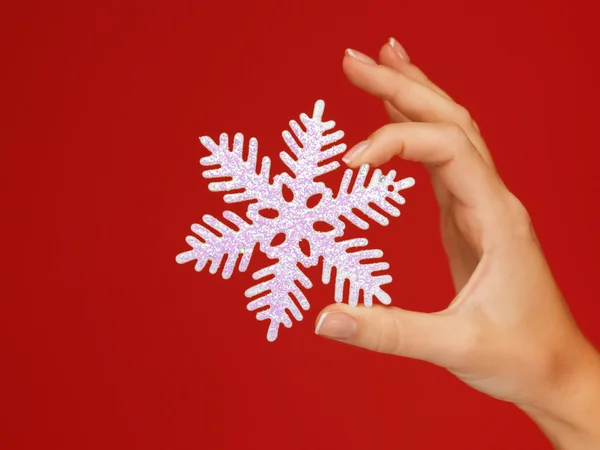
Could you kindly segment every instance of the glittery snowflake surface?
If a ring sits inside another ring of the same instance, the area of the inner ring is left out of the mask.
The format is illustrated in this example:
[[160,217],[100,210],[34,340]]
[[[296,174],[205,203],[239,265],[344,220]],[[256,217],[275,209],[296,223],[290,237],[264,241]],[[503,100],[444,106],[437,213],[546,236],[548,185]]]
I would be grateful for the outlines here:
[[397,180],[394,169],[384,175],[376,168],[368,181],[369,166],[363,165],[352,184],[353,172],[350,168],[345,171],[337,194],[315,178],[339,168],[337,161],[320,164],[345,151],[346,145],[339,142],[343,135],[342,131],[327,133],[335,127],[335,121],[322,121],[324,102],[320,99],[315,105],[312,117],[300,114],[300,123],[290,120],[290,130],[281,133],[290,152],[280,152],[280,158],[290,170],[270,178],[270,158],[264,157],[258,169],[257,160],[258,142],[254,137],[250,139],[247,159],[243,157],[244,137],[239,133],[234,136],[232,149],[227,134],[221,134],[218,144],[206,136],[199,138],[210,154],[199,161],[204,166],[212,167],[203,171],[203,177],[220,179],[209,184],[210,191],[227,192],[223,200],[228,203],[250,201],[244,218],[230,211],[224,211],[222,220],[209,215],[203,216],[203,224],[194,224],[191,228],[197,237],[189,236],[185,239],[192,249],[178,255],[176,261],[181,264],[196,260],[195,271],[201,271],[210,260],[209,272],[215,274],[222,265],[222,278],[229,279],[238,264],[238,271],[245,271],[257,247],[276,263],[254,273],[253,278],[259,282],[245,292],[251,300],[247,307],[251,312],[257,310],[257,320],[270,320],[267,338],[271,342],[277,338],[280,324],[291,328],[293,319],[302,320],[301,308],[308,311],[309,305],[302,288],[307,289],[313,285],[301,269],[317,265],[322,257],[323,263],[322,282],[329,283],[335,267],[335,302],[342,302],[345,280],[349,281],[349,305],[357,306],[361,292],[365,306],[372,306],[374,297],[383,304],[390,304],[390,296],[381,288],[393,278],[380,272],[388,270],[389,264],[377,260],[384,254],[380,249],[364,249],[369,242],[364,238],[341,240],[345,226],[344,219],[361,229],[368,229],[369,223],[355,214],[356,209],[383,226],[388,224],[387,216],[374,209],[373,204],[390,216],[399,216],[400,212],[394,204],[404,204],[405,200],[398,192],[414,185],[413,178]]

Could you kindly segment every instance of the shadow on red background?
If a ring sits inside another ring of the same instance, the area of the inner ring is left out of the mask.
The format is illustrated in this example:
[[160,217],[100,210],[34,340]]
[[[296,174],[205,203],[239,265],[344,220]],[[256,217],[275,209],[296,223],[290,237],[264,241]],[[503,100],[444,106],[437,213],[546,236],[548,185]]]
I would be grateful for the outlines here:
[[[391,2],[376,0],[352,7],[348,2],[167,2],[18,2],[6,6],[1,18],[2,104],[1,184],[4,269],[1,276],[2,393],[0,411],[0,447],[8,449],[393,449],[398,448],[517,449],[550,448],[538,430],[516,409],[472,391],[444,371],[424,363],[368,353],[321,340],[313,334],[313,322],[320,309],[332,301],[333,287],[317,285],[307,293],[313,308],[274,344],[265,341],[266,326],[246,310],[243,294],[262,259],[254,259],[248,272],[228,281],[175,264],[175,255],[187,248],[183,238],[204,213],[219,214],[223,207],[220,195],[209,193],[197,160],[205,154],[196,137],[239,132],[259,138],[261,154],[274,158],[284,146],[279,133],[302,111],[309,112],[318,97],[327,101],[325,117],[336,120],[348,144],[356,143],[386,121],[379,103],[351,87],[340,70],[344,48],[353,47],[373,55],[391,34],[402,42],[416,63],[474,114],[483,130],[507,184],[527,204],[557,278],[583,330],[598,345],[600,309],[595,286],[598,253],[597,172],[598,41],[592,1],[463,1]],[[393,162],[401,176],[415,176],[418,185],[409,191],[402,217],[383,230],[372,227],[366,234],[374,247],[385,249],[395,279],[389,290],[396,305],[421,311],[441,309],[453,295],[437,232],[437,211],[425,171],[417,165]],[[319,268],[308,273],[317,282]]]

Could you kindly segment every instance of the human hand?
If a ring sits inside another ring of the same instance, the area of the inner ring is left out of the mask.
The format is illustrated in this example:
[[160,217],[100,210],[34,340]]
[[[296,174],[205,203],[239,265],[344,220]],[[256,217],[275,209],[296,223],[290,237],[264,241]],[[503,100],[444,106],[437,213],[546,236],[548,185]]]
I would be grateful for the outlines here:
[[407,54],[396,41],[391,40],[381,48],[379,64],[357,51],[348,50],[343,62],[344,71],[353,84],[384,101],[392,122],[382,127],[349,151],[343,159],[351,168],[367,163],[377,166],[397,156],[407,160],[423,162],[428,169],[440,210],[442,240],[457,293],[445,310],[430,314],[407,311],[394,307],[355,308],[342,304],[329,305],[317,318],[316,334],[371,350],[424,360],[445,368],[471,386],[493,397],[514,403],[533,418],[558,448],[600,448],[600,357],[573,320],[549,269],[525,208],[503,183],[495,170],[490,153],[475,123],[466,109],[456,103],[409,60]]

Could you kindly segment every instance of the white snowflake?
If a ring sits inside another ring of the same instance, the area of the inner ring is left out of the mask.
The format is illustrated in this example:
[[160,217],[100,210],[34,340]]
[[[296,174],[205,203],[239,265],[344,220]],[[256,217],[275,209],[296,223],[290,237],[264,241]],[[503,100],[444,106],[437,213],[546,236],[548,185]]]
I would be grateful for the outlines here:
[[350,250],[366,246],[369,242],[365,238],[340,240],[345,226],[342,217],[361,229],[367,229],[370,224],[354,213],[356,209],[382,225],[388,225],[388,218],[373,208],[373,203],[390,216],[399,216],[400,212],[389,200],[401,205],[406,202],[398,192],[414,185],[413,177],[395,181],[396,172],[392,170],[385,175],[377,168],[367,185],[368,164],[361,167],[351,189],[352,169],[345,170],[337,196],[323,182],[314,179],[339,167],[338,161],[318,165],[345,151],[345,144],[338,143],[344,135],[342,131],[324,134],[335,127],[335,121],[323,122],[324,101],[318,100],[311,117],[301,113],[300,119],[304,129],[294,120],[289,122],[295,138],[287,130],[281,134],[290,152],[280,152],[280,158],[292,172],[278,174],[270,182],[270,159],[265,156],[257,174],[257,139],[250,138],[247,160],[243,156],[243,135],[236,133],[231,151],[227,134],[221,134],[219,144],[205,136],[199,139],[211,154],[199,160],[202,165],[215,167],[202,172],[205,178],[227,178],[227,181],[214,181],[209,184],[209,190],[230,192],[223,196],[226,203],[253,201],[248,206],[245,220],[229,210],[222,213],[226,222],[209,215],[203,217],[204,225],[195,224],[190,228],[200,238],[189,236],[185,239],[192,249],[178,255],[176,261],[182,264],[196,259],[195,271],[201,271],[210,260],[209,272],[215,274],[223,263],[222,277],[226,279],[231,276],[239,259],[239,271],[246,271],[256,246],[269,258],[278,262],[254,273],[252,278],[262,281],[246,291],[246,297],[254,298],[247,306],[249,311],[260,310],[256,315],[258,320],[270,319],[267,340],[275,341],[281,322],[288,328],[293,324],[290,315],[301,321],[303,317],[298,305],[305,311],[310,307],[301,287],[308,289],[312,284],[300,267],[314,267],[323,258],[322,282],[330,283],[332,269],[336,268],[335,301],[342,302],[345,279],[349,281],[349,305],[356,306],[362,291],[365,306],[372,306],[374,296],[384,305],[391,302],[390,296],[380,287],[392,281],[391,275],[373,274],[390,268],[386,262],[363,262],[383,257],[383,251],[375,249]]

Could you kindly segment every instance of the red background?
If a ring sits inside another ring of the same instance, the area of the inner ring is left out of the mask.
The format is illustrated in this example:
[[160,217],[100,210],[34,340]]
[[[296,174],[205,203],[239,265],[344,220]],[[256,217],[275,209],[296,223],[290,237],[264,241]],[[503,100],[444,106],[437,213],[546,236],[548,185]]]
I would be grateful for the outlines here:
[[[374,55],[391,34],[403,43],[415,62],[472,112],[483,130],[507,184],[527,204],[557,278],[582,328],[597,345],[600,341],[596,254],[600,251],[598,207],[598,37],[593,1],[517,0],[490,2],[475,0],[413,2],[372,0],[366,3],[305,1],[211,2],[199,0],[149,5],[145,2],[13,2],[1,13],[1,115],[2,257],[0,332],[1,336],[0,447],[8,449],[388,449],[404,448],[513,449],[550,448],[539,431],[517,409],[469,389],[443,370],[420,362],[370,353],[320,339],[313,334],[313,323],[320,309],[332,301],[333,287],[319,285],[319,267],[308,272],[317,285],[307,293],[313,308],[290,330],[283,329],[276,344],[265,341],[266,325],[245,309],[244,290],[251,285],[250,274],[266,262],[261,256],[253,260],[249,271],[228,281],[175,264],[175,255],[188,248],[183,239],[204,213],[219,214],[223,207],[220,195],[209,193],[198,160],[204,153],[197,136],[239,132],[259,138],[261,154],[275,157],[283,147],[280,132],[302,111],[310,112],[316,99],[326,100],[325,118],[336,120],[350,145],[360,140],[386,121],[382,106],[347,83],[340,68],[344,49],[349,46]],[[423,168],[395,160],[400,175],[416,177],[418,185],[408,193],[402,217],[383,230],[374,226],[366,233],[373,246],[385,250],[395,276],[389,290],[396,305],[425,312],[443,308],[453,294],[437,231],[436,206]]]

